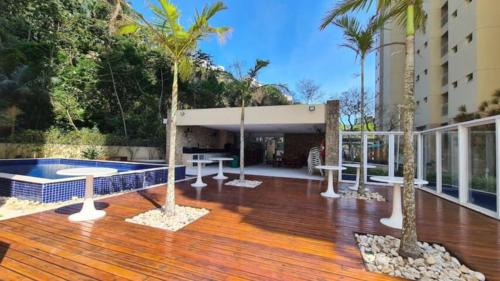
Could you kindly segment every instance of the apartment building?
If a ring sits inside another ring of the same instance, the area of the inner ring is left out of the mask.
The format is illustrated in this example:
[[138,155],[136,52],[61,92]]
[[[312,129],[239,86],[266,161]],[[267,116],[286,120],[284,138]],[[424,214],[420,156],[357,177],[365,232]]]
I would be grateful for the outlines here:
[[[415,125],[416,129],[424,129],[452,123],[454,118],[459,112],[459,108],[464,104],[468,112],[476,112],[483,101],[491,100],[494,90],[500,88],[500,0],[426,0],[423,5],[427,15],[426,27],[417,32],[415,40],[415,96],[416,102]],[[393,45],[379,49],[377,56],[377,104],[379,125],[386,129],[396,129],[399,125],[399,106],[403,100],[404,46]],[[389,22],[380,33],[379,40],[381,45],[393,42],[404,42],[404,30]]]

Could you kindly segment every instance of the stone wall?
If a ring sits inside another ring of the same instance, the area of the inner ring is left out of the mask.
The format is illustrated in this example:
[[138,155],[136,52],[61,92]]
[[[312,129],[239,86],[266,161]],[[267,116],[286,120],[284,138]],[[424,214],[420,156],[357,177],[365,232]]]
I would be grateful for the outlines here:
[[284,157],[292,159],[301,159],[306,163],[309,150],[313,147],[317,146],[319,147],[324,138],[324,134],[284,134]]
[[[339,148],[339,100],[331,100],[327,102],[325,109],[325,121],[326,125],[325,134],[325,165],[338,165],[339,161],[339,154],[338,156]],[[334,173],[334,181],[338,183],[338,173]]]
[[[28,144],[6,143],[0,143],[0,159],[10,159],[18,157],[25,158],[82,158],[82,152],[91,147],[87,145],[73,145],[51,144]],[[93,146],[99,153],[99,158],[110,158],[127,157],[128,160],[139,160],[160,159],[165,158],[163,154],[157,147],[142,147],[110,146]]]

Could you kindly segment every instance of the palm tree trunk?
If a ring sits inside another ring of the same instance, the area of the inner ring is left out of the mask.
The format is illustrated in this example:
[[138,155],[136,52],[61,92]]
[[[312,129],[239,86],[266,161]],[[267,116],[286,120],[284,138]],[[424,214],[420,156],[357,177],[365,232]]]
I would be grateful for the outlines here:
[[171,109],[169,121],[169,129],[170,133],[169,136],[168,163],[168,176],[166,196],[165,202],[164,211],[167,216],[171,216],[175,215],[175,172],[176,136],[176,117],[178,94],[178,62],[174,60],[173,71],[172,98],[171,99]]
[[125,137],[128,141],[128,137],[126,124],[125,117],[123,109],[119,96],[117,92],[116,85],[113,72],[110,64],[109,61],[106,61],[111,75],[113,88],[115,96],[116,97],[119,108],[121,115],[121,116],[123,127]]
[[109,33],[110,35],[114,33],[116,29],[116,23],[119,15],[122,10],[121,1],[122,0],[115,0],[115,6],[113,9],[110,19],[108,23],[108,27]]
[[365,189],[365,180],[364,182],[365,174],[365,165],[364,161],[365,157],[365,151],[364,149],[365,145],[364,130],[365,124],[364,117],[364,101],[365,97],[364,88],[364,63],[365,59],[363,54],[361,57],[361,86],[360,109],[360,118],[361,134],[360,132],[361,138],[360,163],[359,184],[358,190],[358,194],[361,195],[365,194],[366,190]]
[[162,108],[161,104],[162,104],[164,88],[163,73],[162,69],[160,67],[160,71],[161,89],[160,96],[158,104],[158,114],[160,121],[162,120],[162,116],[161,109]]
[[409,5],[407,11],[406,51],[406,58],[404,78],[404,89],[405,93],[404,98],[403,125],[404,134],[403,135],[404,163],[403,172],[404,176],[403,195],[403,219],[401,243],[398,253],[404,257],[411,257],[415,258],[420,256],[421,252],[417,243],[417,239],[415,215],[415,199],[414,176],[414,147],[413,143],[414,103],[414,95],[413,97],[414,86],[414,5]]
[[244,97],[242,94],[241,111],[240,130],[240,181],[244,181],[245,180],[244,169],[244,124],[245,106]]
[[66,110],[66,114],[68,119],[68,121],[75,131],[79,131],[74,122],[69,111],[70,110]]

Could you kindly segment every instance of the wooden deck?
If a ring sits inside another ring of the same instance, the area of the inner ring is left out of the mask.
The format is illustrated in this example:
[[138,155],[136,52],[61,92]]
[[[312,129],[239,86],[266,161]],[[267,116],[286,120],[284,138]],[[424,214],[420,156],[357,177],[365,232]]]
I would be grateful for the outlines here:
[[[378,221],[389,214],[391,203],[367,202],[348,199],[325,199],[318,195],[326,184],[314,181],[274,178],[258,178],[265,182],[255,190],[218,185],[216,181],[205,178],[209,185],[199,193],[186,182],[177,185],[177,200],[178,204],[208,208],[212,211],[208,215],[175,233],[129,223],[123,220],[163,203],[164,187],[104,199],[97,204],[109,214],[97,222],[71,223],[66,219],[78,206],[8,220],[0,222],[0,280],[124,280],[207,280],[395,280],[384,275],[371,273],[365,270],[352,233],[357,232],[398,235],[398,231],[382,226]],[[417,191],[419,239],[442,243],[471,268],[484,272],[489,280],[500,280],[500,222],[421,191]],[[379,192],[388,195],[386,188],[377,188]]]

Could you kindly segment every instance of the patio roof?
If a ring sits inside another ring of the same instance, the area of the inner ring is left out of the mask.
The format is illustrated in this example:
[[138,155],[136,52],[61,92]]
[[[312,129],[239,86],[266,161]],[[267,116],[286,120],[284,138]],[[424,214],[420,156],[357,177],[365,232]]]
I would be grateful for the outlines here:
[[[325,104],[317,105],[293,105],[273,106],[245,107],[245,128],[246,132],[274,134],[279,133],[313,133],[324,132],[325,128]],[[239,132],[241,110],[238,106],[233,108],[221,108],[201,109],[179,110],[177,116],[177,126],[200,126],[234,132]]]

